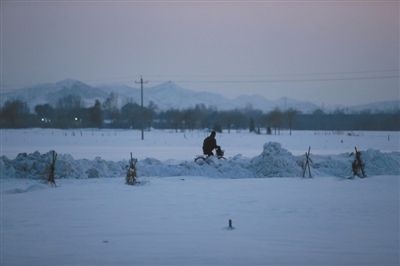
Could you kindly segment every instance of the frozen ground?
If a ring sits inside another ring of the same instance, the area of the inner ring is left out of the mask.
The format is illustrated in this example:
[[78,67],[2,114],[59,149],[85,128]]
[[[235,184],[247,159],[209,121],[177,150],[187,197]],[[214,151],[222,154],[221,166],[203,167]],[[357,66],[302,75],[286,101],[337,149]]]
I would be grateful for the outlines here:
[[[235,178],[268,177],[298,177],[302,175],[301,165],[305,160],[304,152],[311,146],[311,157],[314,163],[310,165],[313,176],[325,176],[348,177],[352,174],[351,165],[354,158],[350,153],[354,151],[354,145],[361,149],[367,175],[400,175],[399,132],[309,132],[293,132],[292,136],[285,132],[278,136],[254,135],[246,131],[218,134],[218,142],[226,151],[227,160],[214,160],[194,162],[194,158],[201,150],[202,141],[208,132],[195,131],[183,133],[177,133],[173,131],[147,131],[145,141],[141,141],[139,132],[130,130],[47,130],[34,129],[30,130],[5,130],[2,135],[2,152],[4,156],[0,157],[0,170],[3,178],[11,177],[40,179],[46,176],[51,154],[45,154],[52,148],[59,154],[56,166],[56,178],[122,177],[126,172],[127,161],[131,150],[134,157],[139,159],[138,172],[140,176],[197,176]],[[17,152],[17,157],[13,158]]]
[[[194,156],[200,153],[202,140],[207,134],[199,131],[180,133],[161,131],[146,132],[145,141],[140,141],[140,132],[127,130],[82,130],[77,130],[31,129],[27,130],[1,130],[1,242],[0,265],[272,265],[399,265],[399,183],[400,165],[399,132],[294,132],[292,136],[285,132],[279,136],[253,135],[245,131],[217,134],[219,144],[225,149],[228,160],[199,165],[193,162]],[[363,152],[369,178],[342,179],[350,170],[351,156],[355,145]],[[51,187],[39,180],[48,158],[45,153],[54,148],[59,154],[56,176],[57,187]],[[131,151],[139,160],[140,186],[129,186],[124,184],[125,165]],[[314,164],[312,169],[317,178],[309,179],[283,177],[300,175],[298,162],[310,144]],[[88,178],[95,168],[100,176],[114,178]],[[233,220],[233,231],[227,228],[229,218]],[[251,178],[254,173],[259,177],[263,176],[284,178]],[[29,153],[17,157],[17,153]]]
[[[229,179],[214,179],[203,177],[144,178],[140,186],[126,186],[122,178],[108,178],[79,180],[73,179],[59,180],[58,187],[53,188],[33,180],[10,179],[2,180],[2,244],[1,265],[204,265],[399,265],[399,180],[397,176],[376,176],[372,178],[348,180],[333,178],[302,179],[298,178]],[[229,218],[233,221],[234,230],[227,230]]]
[[[250,158],[239,155],[226,159],[219,159],[212,157],[196,161],[192,159],[179,161],[175,160],[160,161],[154,158],[139,160],[136,166],[139,177],[199,176],[222,178],[284,177],[300,177],[304,174],[303,169],[305,162],[305,155],[295,156],[276,142],[269,142],[264,144],[261,154]],[[126,160],[118,161],[108,161],[98,157],[92,160],[86,159],[74,159],[70,154],[58,154],[57,160],[55,164],[55,178],[75,178],[79,179],[94,178],[120,177],[126,175],[128,163]],[[52,152],[44,153],[35,152],[29,154],[21,153],[14,159],[10,159],[5,156],[0,156],[0,171],[3,178],[15,178],[46,179],[49,171],[49,166],[52,156]],[[354,154],[345,153],[334,155],[310,155],[312,162],[309,167],[312,177],[322,177],[326,176],[348,178],[352,178],[352,163],[354,159]],[[361,158],[365,166],[364,173],[369,176],[380,175],[400,175],[400,152],[383,153],[377,150],[369,149],[361,152]],[[311,174],[307,171],[307,177]]]
[[[204,131],[181,132],[177,133],[173,130],[165,131],[155,130],[145,133],[144,142],[140,138],[140,131],[131,130],[93,129],[78,130],[74,129],[67,130],[53,129],[23,129],[21,130],[0,130],[1,136],[1,155],[5,155],[9,158],[14,158],[19,153],[31,153],[37,151],[43,153],[53,150],[63,154],[70,154],[77,159],[93,159],[98,156],[106,160],[117,160],[128,159],[131,151],[137,159],[154,158],[161,160],[175,159],[180,160],[190,160],[196,155],[202,153],[201,147],[203,139],[209,134]],[[232,130],[230,134],[226,132],[222,134],[217,134],[217,141],[225,151],[226,157],[232,157],[238,154],[248,157],[253,157],[261,154],[264,143],[269,142],[280,142],[283,148],[288,150],[295,155],[304,154],[311,145],[311,152],[315,154],[336,154],[354,151],[354,145],[362,150],[375,149],[385,152],[400,151],[400,132],[351,132],[345,131],[341,132],[321,131],[296,131],[290,136],[288,131],[282,131],[280,135],[258,135],[250,133],[246,130],[238,132]]]

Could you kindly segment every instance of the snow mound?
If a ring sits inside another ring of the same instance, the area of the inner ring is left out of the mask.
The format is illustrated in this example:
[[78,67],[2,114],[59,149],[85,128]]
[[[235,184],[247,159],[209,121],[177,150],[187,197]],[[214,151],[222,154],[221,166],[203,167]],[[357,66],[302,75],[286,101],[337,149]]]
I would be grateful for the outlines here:
[[32,178],[34,179],[41,178],[45,173],[48,168],[50,160],[50,152],[45,154],[40,154],[39,152],[35,152],[31,154],[23,153],[18,154],[14,160],[10,160],[6,157],[2,155],[0,162],[0,169],[2,176],[10,177],[23,178]]
[[[139,178],[157,176],[161,177],[172,176],[203,176],[221,178],[281,177],[302,177],[302,166],[306,156],[295,156],[276,142],[264,143],[262,154],[255,157],[249,158],[239,155],[226,159],[219,159],[211,157],[195,162],[194,160],[178,161],[169,160],[164,162],[153,158],[147,158],[138,162],[136,166]],[[114,177],[125,177],[128,166],[128,161],[107,161],[99,157],[93,160],[83,159],[74,159],[70,154],[59,154],[55,166],[55,178],[91,178]],[[9,159],[4,156],[0,157],[0,168],[1,178],[12,178],[47,179],[51,157],[51,152],[42,154],[35,152],[30,154],[24,153],[20,154],[14,159]],[[348,177],[352,175],[351,165],[354,158],[350,153],[334,155],[311,155],[312,162],[310,166],[313,176],[327,176]],[[365,164],[365,171],[368,176],[379,175],[400,175],[400,152],[383,153],[377,150],[362,151],[361,157]]]
[[[400,175],[400,153],[398,152],[384,153],[380,151],[370,149],[365,151],[361,151],[361,158],[365,166],[365,172],[367,176],[386,175]],[[313,161],[312,170],[315,176],[326,176],[349,177],[352,175],[352,168],[351,166],[354,159],[354,155],[349,153],[342,153],[344,154],[322,156],[316,155],[311,157]]]
[[349,154],[332,155],[320,156],[317,155],[315,156],[311,154],[311,158],[313,162],[311,165],[311,169],[313,176],[329,176],[346,177],[350,177],[352,174],[352,170],[351,166],[353,158],[349,156]]
[[[56,178],[86,178],[109,177],[114,177],[121,176],[125,170],[126,162],[118,162],[106,161],[98,157],[93,160],[81,159],[76,161],[70,154],[59,154],[56,161],[55,168],[55,174]],[[0,167],[1,177],[23,178],[34,179],[46,179],[49,172],[49,168],[52,156],[52,152],[41,154],[37,151],[30,154],[24,153],[18,154],[14,160],[11,160],[4,156],[0,157]]]
[[258,156],[254,157],[250,162],[250,168],[254,171],[256,176],[265,177],[270,177],[301,176],[301,166],[298,162],[298,159],[285,149],[283,149],[280,143],[274,142],[264,143],[263,152]]
[[69,154],[65,154],[63,155],[59,155],[55,167],[56,171],[55,173],[57,177],[62,178],[87,178],[110,177],[118,177],[126,172],[128,163],[125,161],[121,161],[117,162],[109,161],[104,160],[99,157],[97,157],[93,160],[84,159],[76,160]]
[[365,163],[365,168],[367,175],[400,175],[400,152],[383,153],[377,150],[370,149],[360,155],[362,159]]
[[137,167],[139,176],[198,176],[238,178],[254,177],[253,173],[248,169],[246,164],[238,156],[228,160],[218,159],[215,157],[210,157],[204,160],[198,160],[197,162],[191,161],[187,161],[172,163],[168,163],[148,158],[138,162]]

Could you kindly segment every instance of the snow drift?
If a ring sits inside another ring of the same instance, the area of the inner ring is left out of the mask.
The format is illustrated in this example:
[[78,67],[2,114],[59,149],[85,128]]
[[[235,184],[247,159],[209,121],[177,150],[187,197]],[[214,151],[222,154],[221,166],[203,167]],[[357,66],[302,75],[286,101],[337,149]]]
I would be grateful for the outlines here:
[[[264,144],[262,154],[252,158],[247,158],[239,154],[231,158],[226,159],[208,158],[197,162],[191,161],[162,161],[152,158],[147,158],[137,163],[138,176],[146,176],[203,176],[227,178],[272,177],[300,177],[302,173],[302,165],[306,156],[295,156],[276,142],[269,142]],[[122,177],[126,175],[128,160],[116,161],[107,161],[98,157],[93,160],[83,159],[74,159],[70,154],[59,154],[57,159],[55,172],[56,178],[89,178],[112,177]],[[51,152],[42,154],[35,152],[30,154],[24,153],[19,154],[15,159],[10,159],[5,156],[0,157],[0,166],[1,178],[19,178],[42,179],[47,178],[48,168],[50,164]],[[348,177],[352,175],[351,162],[355,158],[348,153],[333,155],[311,155],[312,160],[311,169],[313,176],[327,176]],[[362,157],[367,175],[400,175],[400,152],[383,153],[377,150],[362,151]]]
[[301,164],[299,159],[298,159],[285,149],[282,148],[281,144],[274,142],[264,143],[263,151],[260,155],[253,158],[250,163],[250,168],[255,172],[256,176],[267,177],[278,176],[276,177],[293,176],[301,176]]

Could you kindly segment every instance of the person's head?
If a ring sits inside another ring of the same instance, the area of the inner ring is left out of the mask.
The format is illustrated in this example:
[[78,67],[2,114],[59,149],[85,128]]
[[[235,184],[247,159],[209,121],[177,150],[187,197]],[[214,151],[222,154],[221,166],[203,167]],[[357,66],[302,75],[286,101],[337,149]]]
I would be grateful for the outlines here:
[[215,138],[216,134],[217,133],[213,130],[210,135],[211,137]]

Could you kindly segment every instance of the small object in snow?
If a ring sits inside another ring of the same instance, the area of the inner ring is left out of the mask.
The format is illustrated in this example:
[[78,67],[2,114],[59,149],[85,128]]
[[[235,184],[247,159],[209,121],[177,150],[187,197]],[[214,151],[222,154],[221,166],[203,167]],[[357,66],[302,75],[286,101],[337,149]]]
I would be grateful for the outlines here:
[[126,184],[131,185],[135,185],[137,182],[136,177],[137,179],[137,174],[136,167],[137,159],[132,157],[132,153],[129,154],[131,155],[130,164],[127,172],[126,179]]
[[52,186],[56,186],[55,179],[55,165],[57,157],[57,153],[53,150],[51,151],[51,155],[52,155],[50,164],[49,168],[48,179],[48,183]]
[[229,230],[233,230],[234,228],[232,225],[232,220],[230,219],[229,218],[228,225],[227,229]]
[[104,242],[105,244],[110,242],[107,240],[103,240],[103,244]]

